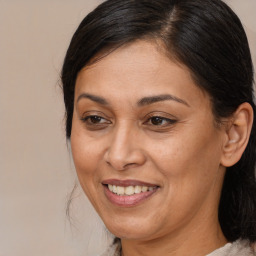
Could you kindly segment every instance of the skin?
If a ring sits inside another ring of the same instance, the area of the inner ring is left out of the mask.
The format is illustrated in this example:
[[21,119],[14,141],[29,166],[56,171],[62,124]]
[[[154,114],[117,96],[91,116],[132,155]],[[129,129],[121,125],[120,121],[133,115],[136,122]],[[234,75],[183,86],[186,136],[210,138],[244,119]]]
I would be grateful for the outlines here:
[[[227,242],[221,230],[218,220],[218,207],[225,169],[221,162],[224,156],[224,145],[227,140],[226,130],[222,127],[216,127],[209,96],[196,85],[186,67],[167,58],[153,42],[137,41],[131,44],[121,47],[94,64],[81,70],[76,80],[74,110],[71,137],[71,148],[79,180],[84,191],[109,230],[121,239],[124,256],[149,255],[185,255],[196,256],[205,255],[222,246]],[[128,180],[126,179],[138,180],[157,185],[158,189],[154,194],[139,204],[131,207],[120,207],[110,202],[104,192],[103,181],[109,179]],[[145,100],[143,104],[138,104],[143,97],[171,94],[173,99],[161,100],[153,103]],[[163,118],[156,121],[156,116]]]

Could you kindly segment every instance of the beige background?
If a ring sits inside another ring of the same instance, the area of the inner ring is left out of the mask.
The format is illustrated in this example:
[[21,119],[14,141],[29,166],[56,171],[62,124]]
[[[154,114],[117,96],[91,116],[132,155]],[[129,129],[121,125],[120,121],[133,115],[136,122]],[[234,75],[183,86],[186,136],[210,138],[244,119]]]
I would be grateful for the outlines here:
[[[47,0],[43,1],[35,0],[0,0],[0,149],[0,256],[64,256],[95,255],[101,251],[109,239],[103,228],[102,224],[85,198],[78,188],[72,207],[72,226],[65,216],[65,209],[68,195],[72,188],[76,178],[70,154],[65,139],[63,116],[64,111],[61,91],[59,87],[59,74],[65,51],[68,45],[72,34],[83,17],[98,4],[101,0]],[[229,0],[230,5],[235,9],[241,18],[247,30],[255,63],[256,57],[256,0]]]

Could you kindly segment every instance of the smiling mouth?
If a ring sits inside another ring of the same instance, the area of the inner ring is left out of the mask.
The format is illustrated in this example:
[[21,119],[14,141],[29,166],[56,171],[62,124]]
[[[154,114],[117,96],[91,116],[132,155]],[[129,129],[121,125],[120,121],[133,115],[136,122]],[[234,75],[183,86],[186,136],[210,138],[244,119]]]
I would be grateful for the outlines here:
[[138,186],[140,185],[134,186],[125,186],[127,187],[122,186],[118,186],[110,184],[108,184],[108,189],[113,193],[120,196],[130,196],[136,194],[144,193],[148,191],[154,191],[152,190],[157,189],[157,186]]
[[157,191],[159,187],[160,186],[133,180],[124,180],[126,181],[118,180],[106,180],[101,184],[103,185],[105,194],[109,201],[115,205],[123,207],[128,207],[135,206],[143,202],[147,199],[154,195]]

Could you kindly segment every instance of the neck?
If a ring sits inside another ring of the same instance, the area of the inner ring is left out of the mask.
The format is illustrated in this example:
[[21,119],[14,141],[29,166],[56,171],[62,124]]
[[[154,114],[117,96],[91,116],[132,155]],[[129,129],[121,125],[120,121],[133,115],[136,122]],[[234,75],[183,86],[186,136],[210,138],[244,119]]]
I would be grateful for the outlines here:
[[122,256],[147,256],[145,255],[156,256],[162,255],[171,256],[187,256],[189,251],[189,256],[204,256],[221,247],[225,245],[227,241],[223,234],[220,226],[217,219],[215,225],[211,226],[199,225],[198,224],[191,227],[186,226],[186,228],[163,236],[146,241],[136,240],[127,240],[123,239],[121,240],[122,246]]

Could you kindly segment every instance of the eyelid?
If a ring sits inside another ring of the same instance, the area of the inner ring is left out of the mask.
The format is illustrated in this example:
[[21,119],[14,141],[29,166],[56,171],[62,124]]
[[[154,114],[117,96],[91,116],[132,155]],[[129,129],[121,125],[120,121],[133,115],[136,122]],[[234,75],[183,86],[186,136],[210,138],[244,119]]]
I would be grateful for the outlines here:
[[85,122],[89,119],[93,117],[97,117],[103,119],[101,120],[106,120],[106,122],[104,123],[98,123],[98,125],[109,123],[110,125],[111,122],[107,119],[101,116],[97,115],[87,115],[89,116],[85,116],[84,118],[80,119]]
[[103,118],[106,119],[110,120],[111,118],[104,113],[100,111],[92,110],[93,111],[88,111],[84,112],[81,116],[82,116],[81,119],[85,119],[86,117],[93,116],[98,116]]
[[[83,113],[81,118],[80,119],[87,129],[93,131],[101,130],[107,128],[110,124],[111,126],[112,122],[110,118],[106,116],[103,112],[99,111],[87,111]],[[97,121],[95,122],[93,121],[93,117],[99,118],[100,119],[98,123]]]
[[172,119],[159,116],[153,116],[149,118],[148,118],[146,122],[144,123],[148,123],[150,119],[154,118],[155,117],[156,117],[165,121],[167,121],[167,124],[162,125],[158,125],[150,124],[153,126],[160,126],[158,127],[163,126],[161,127],[171,125],[175,123],[176,122],[178,121],[173,119]]
[[177,121],[178,120],[177,117],[174,116],[168,113],[161,111],[162,112],[155,111],[153,111],[149,113],[143,118],[147,120],[153,117],[159,117],[164,119],[175,120]]
[[[152,112],[148,114],[147,114],[145,118],[146,119],[143,123],[143,125],[147,126],[151,129],[155,130],[156,131],[162,131],[165,129],[171,128],[174,124],[178,121],[176,117],[173,116],[168,113],[162,112]],[[156,118],[162,119],[160,120],[165,121],[163,124],[156,124],[152,123],[152,119],[155,117]]]

